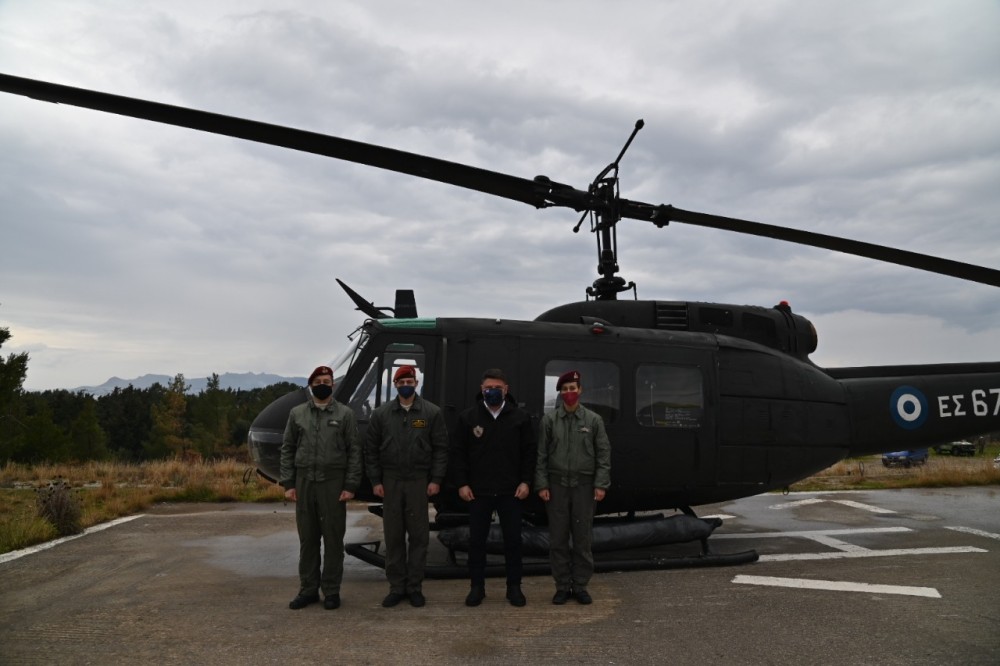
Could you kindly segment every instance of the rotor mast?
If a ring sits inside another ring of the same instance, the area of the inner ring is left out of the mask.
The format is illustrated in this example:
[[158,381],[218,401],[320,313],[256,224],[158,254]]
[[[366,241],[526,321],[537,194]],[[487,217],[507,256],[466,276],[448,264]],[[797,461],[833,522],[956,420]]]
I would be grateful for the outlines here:
[[578,232],[584,220],[590,218],[591,231],[596,234],[598,261],[597,271],[600,275],[586,291],[588,299],[603,300],[616,300],[618,294],[631,289],[635,297],[636,284],[617,274],[620,269],[618,262],[617,235],[617,224],[621,218],[619,179],[619,163],[638,132],[644,125],[644,121],[639,119],[624,146],[615,160],[601,171],[591,184],[588,190],[593,205],[582,217],[574,229],[574,233]]

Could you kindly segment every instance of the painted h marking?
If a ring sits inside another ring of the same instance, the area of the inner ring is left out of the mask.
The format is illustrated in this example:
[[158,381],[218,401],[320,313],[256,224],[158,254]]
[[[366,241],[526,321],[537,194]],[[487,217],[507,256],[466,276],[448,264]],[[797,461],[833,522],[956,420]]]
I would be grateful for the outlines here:
[[[968,546],[954,547],[938,547],[876,550],[849,543],[835,537],[861,534],[913,532],[910,528],[899,526],[894,527],[820,530],[791,532],[748,533],[734,534],[715,534],[712,538],[721,539],[804,538],[833,549],[828,552],[761,555],[758,562],[769,562],[843,559],[865,557],[885,557],[889,556],[969,553],[984,553],[989,551],[980,548]],[[992,535],[984,532],[974,531],[981,536],[989,536],[1000,539],[1000,535]],[[969,528],[950,528],[958,531],[969,532]]]
[[932,598],[941,598],[940,592],[933,588],[862,583],[843,581],[836,581],[741,575],[737,575],[732,582],[739,584],[744,584],[833,591],[858,592],[864,592],[878,594],[891,594],[917,596]]

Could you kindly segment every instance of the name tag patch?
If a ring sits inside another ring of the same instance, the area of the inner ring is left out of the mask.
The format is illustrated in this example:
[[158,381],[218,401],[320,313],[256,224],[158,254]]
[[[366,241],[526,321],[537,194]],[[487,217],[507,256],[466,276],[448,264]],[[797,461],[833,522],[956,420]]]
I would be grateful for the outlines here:
[[411,423],[411,427],[416,428],[426,428],[427,424],[426,420],[422,419],[414,419]]

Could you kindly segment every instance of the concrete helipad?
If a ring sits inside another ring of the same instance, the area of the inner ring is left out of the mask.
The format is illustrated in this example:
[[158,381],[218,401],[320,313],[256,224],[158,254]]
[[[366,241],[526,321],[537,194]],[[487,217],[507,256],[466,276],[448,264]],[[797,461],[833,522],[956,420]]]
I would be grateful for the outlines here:
[[[551,606],[552,584],[546,576],[525,580],[528,605],[517,610],[503,602],[503,580],[490,580],[484,605],[468,609],[462,603],[469,584],[463,580],[425,582],[426,608],[379,606],[387,588],[382,572],[348,557],[341,610],[327,612],[319,605],[291,612],[286,605],[296,591],[296,538],[291,505],[172,505],[54,547],[0,563],[0,663],[299,663],[317,661],[340,664],[580,663],[603,664],[717,663],[738,664],[883,664],[998,663],[1000,659],[1000,495],[996,490],[972,488],[954,490],[768,495],[702,508],[699,513],[727,516],[712,541],[718,551],[757,549],[762,561],[743,567],[599,574],[591,584],[594,605]],[[349,541],[378,539],[380,522],[358,505],[350,513]]]

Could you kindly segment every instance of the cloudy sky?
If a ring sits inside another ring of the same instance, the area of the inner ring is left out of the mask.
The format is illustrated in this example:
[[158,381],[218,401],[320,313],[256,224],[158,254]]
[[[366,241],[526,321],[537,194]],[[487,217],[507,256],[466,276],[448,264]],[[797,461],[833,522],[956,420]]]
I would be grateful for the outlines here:
[[[1,0],[0,72],[270,122],[425,154],[529,178],[541,174],[582,189],[615,157],[639,117],[647,122],[621,164],[623,197],[852,238],[1000,269],[1000,5],[992,0],[680,2],[471,2],[114,1]],[[269,372],[298,376],[333,358],[362,318],[333,280],[339,277],[375,303],[390,305],[396,288],[414,288],[421,315],[530,318],[557,304],[581,299],[596,273],[595,240],[571,230],[578,216],[569,210],[542,209],[336,160],[0,93],[0,324],[14,335],[0,353],[30,352],[26,389],[68,388],[149,373],[203,377],[213,372]],[[772,305],[783,299],[815,322],[821,339],[814,361],[825,366],[1000,360],[1000,295],[995,288],[791,244],[676,224],[663,228],[625,220],[618,231],[623,276],[639,284],[639,298]]]

